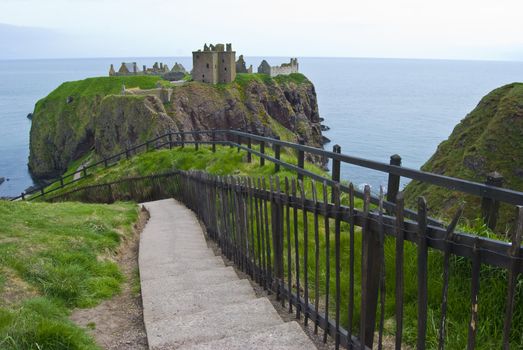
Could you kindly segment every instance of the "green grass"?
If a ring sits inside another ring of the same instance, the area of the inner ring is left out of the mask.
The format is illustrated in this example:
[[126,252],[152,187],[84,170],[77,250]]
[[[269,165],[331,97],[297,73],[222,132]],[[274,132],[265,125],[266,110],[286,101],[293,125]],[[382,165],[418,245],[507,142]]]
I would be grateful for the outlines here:
[[[449,138],[440,144],[432,157],[422,166],[422,170],[453,177],[484,183],[489,172],[498,171],[504,178],[503,187],[523,192],[523,177],[521,173],[523,166],[523,146],[521,134],[523,127],[523,83],[512,83],[496,89],[483,97],[475,109],[470,112],[461,122],[457,124]],[[464,217],[472,222],[481,215],[481,201],[479,197],[458,192],[416,181],[412,181],[405,189],[407,202],[414,206],[417,197],[421,195],[426,197],[434,215],[446,216],[451,217],[461,203],[466,202]],[[497,233],[509,233],[514,228],[515,214],[514,205],[500,204],[499,218],[496,228]]]
[[137,219],[136,205],[123,203],[112,205],[92,205],[76,203],[62,203],[56,204],[0,201],[0,220],[3,224],[0,233],[0,280],[4,281],[0,288],[0,349],[98,349],[91,338],[81,329],[68,320],[70,310],[77,307],[91,307],[119,292],[123,277],[113,258],[121,240],[131,233],[132,225]]
[[103,96],[120,93],[124,84],[128,88],[152,89],[155,88],[158,82],[164,82],[167,84],[169,83],[158,76],[112,76],[110,77],[100,77],[88,78],[83,80],[67,82],[63,83],[49,94],[46,99],[61,99],[65,100],[68,96],[77,97],[84,97],[100,95]]
[[[224,146],[217,146],[217,150],[214,154],[208,146],[200,146],[197,152],[194,147],[188,145],[184,148],[177,147],[172,150],[164,150],[152,151],[135,156],[128,160],[123,160],[107,169],[102,166],[90,171],[91,175],[76,183],[65,187],[64,189],[53,192],[48,196],[54,196],[60,193],[64,193],[83,186],[114,181],[126,177],[142,176],[171,171],[175,169],[186,170],[201,170],[217,175],[232,175],[257,177],[274,175],[274,165],[267,161],[264,167],[259,166],[259,157],[253,156],[252,164],[245,161],[246,152]],[[291,153],[282,152],[281,159],[292,164],[297,164],[296,157]],[[305,168],[317,174],[328,176],[326,172],[312,164],[306,163]],[[294,172],[282,168],[278,175],[282,181],[284,177],[297,177]],[[273,151],[266,147],[266,153],[272,155]],[[73,171],[74,166],[67,171]]]

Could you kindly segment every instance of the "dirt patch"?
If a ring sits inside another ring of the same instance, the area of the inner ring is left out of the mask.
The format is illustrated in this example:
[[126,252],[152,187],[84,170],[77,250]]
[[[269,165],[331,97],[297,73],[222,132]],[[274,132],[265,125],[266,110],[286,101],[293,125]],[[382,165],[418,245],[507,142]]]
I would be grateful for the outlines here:
[[28,283],[20,278],[15,271],[7,268],[2,268],[4,269],[0,269],[0,274],[3,274],[5,277],[5,281],[4,285],[0,289],[0,305],[2,306],[15,305],[21,302],[21,301],[35,297],[39,295],[38,291],[32,286]]
[[134,350],[149,349],[143,319],[143,312],[141,294],[139,290],[138,258],[139,238],[143,228],[149,218],[149,214],[143,207],[139,215],[139,219],[134,228],[134,235],[123,242],[117,255],[116,260],[126,280],[122,286],[122,293],[90,309],[75,309],[70,317],[73,322],[86,329],[95,339],[98,345],[105,349],[125,349]]

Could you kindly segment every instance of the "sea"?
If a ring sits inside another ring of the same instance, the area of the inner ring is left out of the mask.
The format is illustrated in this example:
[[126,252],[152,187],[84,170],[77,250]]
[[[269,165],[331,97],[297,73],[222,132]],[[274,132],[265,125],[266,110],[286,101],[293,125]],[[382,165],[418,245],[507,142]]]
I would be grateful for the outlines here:
[[[318,98],[320,116],[324,118],[324,124],[331,129],[323,133],[332,141],[324,147],[330,150],[335,143],[341,146],[342,153],[388,163],[391,155],[398,154],[402,157],[402,166],[418,168],[434,153],[439,143],[447,139],[456,124],[469,113],[486,93],[507,83],[523,81],[523,62],[356,58],[299,58],[300,71],[314,83]],[[26,116],[33,111],[35,103],[49,93],[63,82],[98,76],[107,76],[110,63],[117,67],[123,62],[135,61],[150,66],[156,61],[172,66],[176,61],[191,69],[191,57],[160,57],[138,58],[120,58],[70,59],[22,60],[0,60],[0,176],[7,179],[0,187],[0,197],[18,195],[33,183],[27,167],[29,151],[29,135],[31,122]],[[342,178],[351,181],[360,188],[368,183],[376,193],[381,185],[386,185],[387,178],[385,174],[355,166],[342,164]],[[268,61],[272,66],[288,61],[288,57],[268,57]],[[259,57],[246,57],[246,62],[256,68],[263,58]],[[402,179],[403,187],[409,179]]]

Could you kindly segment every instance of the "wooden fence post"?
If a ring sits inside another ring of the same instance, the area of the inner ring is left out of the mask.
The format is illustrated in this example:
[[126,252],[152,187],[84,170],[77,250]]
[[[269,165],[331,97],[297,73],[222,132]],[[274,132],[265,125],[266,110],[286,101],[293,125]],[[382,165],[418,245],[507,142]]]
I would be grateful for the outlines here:
[[[392,174],[389,173],[388,179],[387,196],[387,201],[395,203],[396,201],[397,195],[399,191],[400,181],[400,176]],[[390,165],[399,166],[401,166],[401,157],[397,154],[395,154],[390,157]]]
[[[302,169],[304,169],[304,151],[300,150],[298,150],[298,167]],[[303,138],[301,137],[298,138],[298,142],[300,145],[304,145],[305,143]],[[298,180],[302,180],[303,182],[303,174],[298,173]]]
[[[273,144],[274,151],[275,157],[278,160],[280,160],[280,145],[278,144]],[[280,164],[276,163],[275,164],[275,171],[276,173],[279,172],[280,168]],[[280,140],[280,137],[278,136],[273,137],[277,140]]]
[[[499,202],[490,198],[486,197],[482,197],[481,205],[482,215],[483,219],[485,223],[491,230],[495,229],[497,223],[499,207]],[[498,187],[502,187],[504,178],[499,172],[493,172],[488,174],[485,184],[491,186]]]

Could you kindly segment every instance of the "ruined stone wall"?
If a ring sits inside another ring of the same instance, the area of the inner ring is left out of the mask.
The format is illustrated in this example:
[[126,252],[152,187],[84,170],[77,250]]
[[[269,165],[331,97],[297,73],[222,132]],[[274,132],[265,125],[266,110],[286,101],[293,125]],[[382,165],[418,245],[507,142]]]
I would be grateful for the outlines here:
[[224,52],[218,52],[218,65],[219,69],[218,76],[218,81],[221,83],[229,83],[235,80],[236,76],[236,72],[235,51],[228,51]]
[[298,67],[294,65],[290,65],[292,66],[282,66],[278,67],[278,66],[271,67],[270,72],[270,76],[273,77],[279,75],[288,75],[294,73],[298,73]]
[[193,52],[193,70],[192,74],[193,80],[202,82],[215,84],[219,81],[218,70],[218,55],[216,52],[208,51],[200,51],[196,52]]

